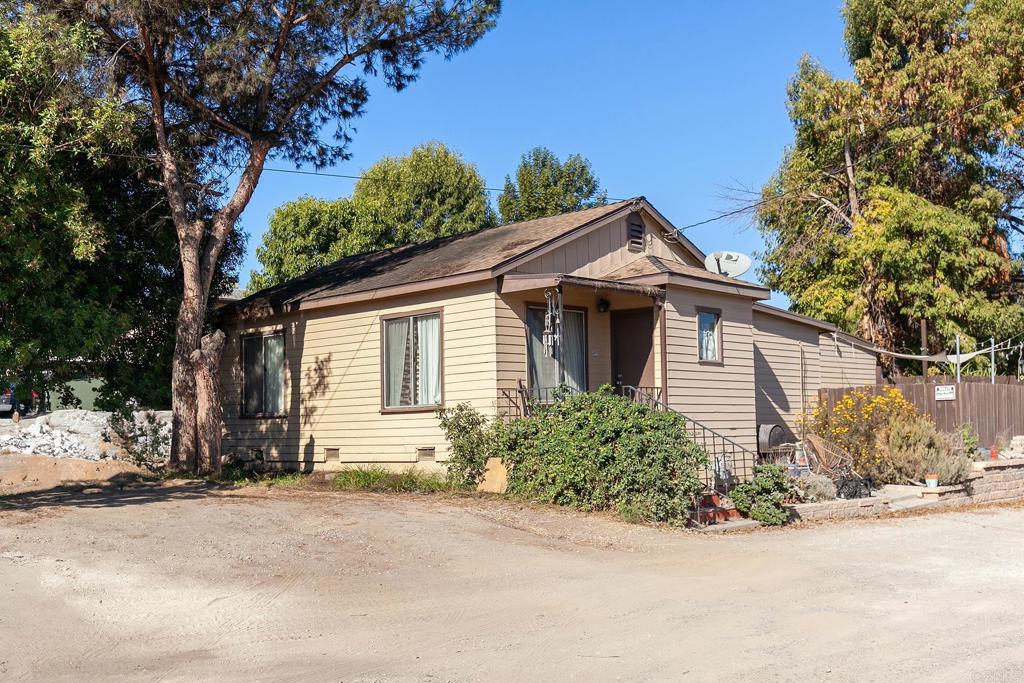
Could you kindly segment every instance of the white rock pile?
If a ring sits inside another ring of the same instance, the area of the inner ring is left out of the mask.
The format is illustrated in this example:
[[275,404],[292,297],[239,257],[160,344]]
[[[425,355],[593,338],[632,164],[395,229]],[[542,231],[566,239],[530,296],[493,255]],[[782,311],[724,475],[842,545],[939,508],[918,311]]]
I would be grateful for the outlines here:
[[[110,413],[106,412],[79,410],[59,410],[39,417],[26,419],[19,423],[7,422],[0,423],[0,452],[93,460],[121,457],[122,449],[108,441],[111,437],[109,425]],[[155,414],[163,432],[170,434],[170,413],[162,411]],[[138,424],[145,420],[145,413],[138,412],[133,416]]]

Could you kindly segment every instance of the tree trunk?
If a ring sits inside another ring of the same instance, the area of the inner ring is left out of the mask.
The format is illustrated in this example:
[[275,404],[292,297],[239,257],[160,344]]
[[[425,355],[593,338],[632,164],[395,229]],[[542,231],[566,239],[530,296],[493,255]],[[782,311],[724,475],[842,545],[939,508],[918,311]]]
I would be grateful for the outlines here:
[[195,222],[186,229],[190,231],[188,239],[182,240],[181,253],[184,287],[177,320],[175,348],[172,367],[172,443],[170,465],[173,469],[194,470],[198,443],[198,430],[196,374],[191,359],[192,352],[199,349],[206,309],[206,294],[202,285],[203,279],[199,266],[198,245],[203,233],[203,223]]
[[197,470],[200,474],[218,474],[221,468],[221,440],[223,425],[223,413],[221,389],[219,379],[219,364],[226,336],[220,329],[203,337],[200,348],[193,351],[190,360],[194,373],[196,390],[197,440],[198,449]]
[[844,159],[847,178],[848,202],[849,200],[851,216],[855,219],[861,216],[861,211],[859,197],[856,185],[855,170],[850,143],[848,134],[844,138]]

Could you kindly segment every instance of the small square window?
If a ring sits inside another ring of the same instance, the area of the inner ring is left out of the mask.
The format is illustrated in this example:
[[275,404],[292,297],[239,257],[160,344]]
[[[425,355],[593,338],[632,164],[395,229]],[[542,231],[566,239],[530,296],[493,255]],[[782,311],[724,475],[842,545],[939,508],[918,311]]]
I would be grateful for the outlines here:
[[697,310],[698,346],[698,360],[714,362],[721,361],[721,316],[719,312],[710,310]]

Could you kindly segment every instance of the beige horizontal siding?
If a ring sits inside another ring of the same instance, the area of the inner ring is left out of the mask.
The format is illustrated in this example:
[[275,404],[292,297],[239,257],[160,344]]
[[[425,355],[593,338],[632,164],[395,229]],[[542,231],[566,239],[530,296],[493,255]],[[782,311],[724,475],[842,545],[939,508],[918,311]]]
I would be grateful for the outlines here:
[[[325,448],[339,448],[342,464],[398,464],[415,462],[416,447],[435,447],[439,461],[447,457],[447,444],[433,412],[381,413],[381,384],[380,333],[382,316],[433,308],[443,309],[443,387],[446,406],[466,401],[487,414],[494,414],[497,375],[496,296],[493,281],[476,285],[426,293],[387,301],[285,315],[254,325],[235,326],[230,330],[222,364],[222,379],[225,396],[226,451],[262,448],[269,459],[284,462],[305,461],[323,463]],[[286,373],[286,417],[265,419],[241,417],[240,348],[240,335],[248,331],[285,329]]]
[[[568,307],[585,309],[587,325],[587,384],[589,390],[597,390],[601,385],[612,383],[610,313],[598,311],[598,301],[604,299],[609,302],[610,310],[621,310],[653,307],[652,298],[614,292],[596,292],[592,290],[566,287],[563,296],[563,304]],[[526,309],[532,305],[544,305],[543,289],[501,295],[497,304],[498,348],[498,377],[501,387],[515,387],[518,381],[527,382],[527,348]],[[656,374],[656,381],[660,384],[660,374]]]
[[754,310],[753,315],[755,391],[758,424],[780,424],[787,430],[789,438],[799,438],[801,415],[817,401],[817,391],[821,385],[821,376],[818,344],[819,334],[817,328]]
[[559,273],[590,277],[598,277],[632,261],[644,253],[668,259],[674,259],[686,264],[702,266],[690,253],[677,244],[668,244],[661,232],[649,223],[643,252],[632,251],[628,248],[627,229],[627,220],[625,217],[584,234],[571,242],[539,256],[517,267],[514,272],[525,273]]
[[871,385],[876,384],[877,357],[874,353],[852,345],[841,338],[836,339],[831,333],[821,333],[819,340],[822,388],[836,388]]
[[[756,406],[754,390],[754,370],[751,301],[746,298],[700,292],[670,285],[667,292],[666,325],[668,400],[672,408],[753,450],[756,446]],[[719,365],[698,363],[696,311],[698,305],[722,310],[722,339],[723,363]]]

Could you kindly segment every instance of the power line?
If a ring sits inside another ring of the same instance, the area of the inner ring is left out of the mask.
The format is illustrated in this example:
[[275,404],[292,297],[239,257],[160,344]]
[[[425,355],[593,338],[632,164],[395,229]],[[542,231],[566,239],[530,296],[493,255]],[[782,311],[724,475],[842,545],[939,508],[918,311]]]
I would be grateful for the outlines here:
[[[803,191],[814,183],[807,182],[773,197],[769,197],[708,218],[677,227],[680,233],[695,228],[739,215],[783,199],[788,196]],[[385,180],[362,175],[348,174],[320,171],[306,171],[299,169],[286,169],[270,167],[264,167],[262,171],[289,174],[354,180],[377,181]],[[1024,87],[1023,80],[996,94],[962,111],[951,115],[935,124],[936,129],[963,117],[984,106]],[[932,130],[924,130],[917,134],[875,150],[859,158],[860,162],[897,149],[931,134]],[[156,164],[156,160],[149,156],[108,152],[99,152],[103,156],[142,160]],[[878,130],[883,132],[900,120],[908,118],[913,112],[907,112]],[[31,150],[36,148],[29,145],[13,143],[0,143],[0,145]],[[835,173],[845,170],[845,164],[838,164],[823,172],[826,174]],[[216,164],[230,171],[222,179],[226,179],[231,173],[237,170],[239,166],[232,167],[226,164]],[[488,192],[504,192],[503,188],[486,187],[482,188]],[[622,201],[628,198],[607,197],[611,201]]]
[[[767,198],[712,217],[691,223],[677,228],[679,232],[722,220],[741,214],[782,199],[792,194],[800,192],[810,187],[813,183],[809,182],[787,191],[779,195]],[[935,124],[936,129],[964,116],[1023,87],[1024,81],[1020,81],[1001,92],[958,113],[952,115]],[[931,134],[931,131],[925,130],[915,135],[896,142],[862,156],[858,160],[863,161],[893,150]],[[845,170],[845,164],[839,164],[831,169],[825,170],[824,174],[841,172]],[[893,125],[894,121],[886,125],[880,132]],[[908,118],[909,114],[897,118]]]
[[[269,172],[310,176],[378,182],[385,182],[389,179],[370,176],[321,171],[308,171],[300,169],[288,169],[263,166],[262,172]],[[95,152],[101,156],[113,158],[119,158],[141,160],[154,164],[158,161],[150,156],[109,152]],[[222,182],[228,177],[239,170],[244,164],[231,165],[224,163],[216,163],[217,167],[228,170],[226,174],[219,176],[218,180]],[[0,142],[1,146],[32,150],[37,149],[30,145]],[[504,188],[485,187],[482,190],[489,192],[505,192]],[[632,197],[606,197],[610,202],[623,201]],[[398,182],[407,182],[400,178]],[[60,150],[67,152],[71,150]]]

